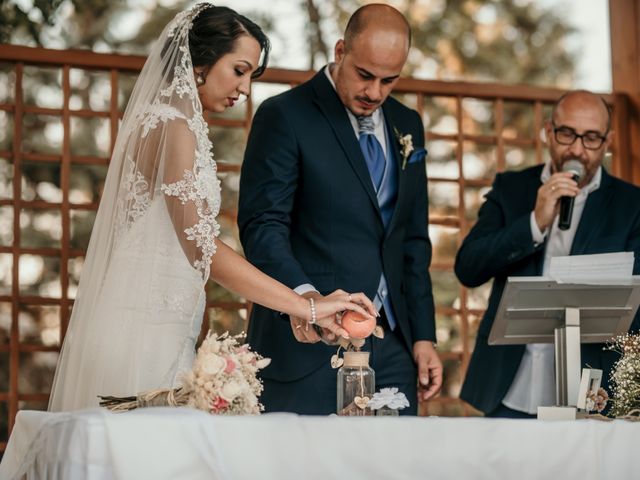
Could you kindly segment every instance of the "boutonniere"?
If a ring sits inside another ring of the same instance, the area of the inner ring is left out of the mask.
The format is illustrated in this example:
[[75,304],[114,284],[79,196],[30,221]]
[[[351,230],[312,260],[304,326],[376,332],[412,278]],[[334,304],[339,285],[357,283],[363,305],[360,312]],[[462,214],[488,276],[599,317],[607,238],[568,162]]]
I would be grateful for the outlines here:
[[401,167],[403,171],[408,164],[418,163],[424,160],[428,152],[424,147],[415,148],[413,144],[412,134],[402,135],[394,126],[394,132],[400,147],[402,158],[402,162]]
[[408,160],[411,154],[414,150],[412,135],[408,134],[404,135],[394,127],[394,132],[397,139],[400,145],[400,149],[402,157],[402,170],[404,170],[406,166]]

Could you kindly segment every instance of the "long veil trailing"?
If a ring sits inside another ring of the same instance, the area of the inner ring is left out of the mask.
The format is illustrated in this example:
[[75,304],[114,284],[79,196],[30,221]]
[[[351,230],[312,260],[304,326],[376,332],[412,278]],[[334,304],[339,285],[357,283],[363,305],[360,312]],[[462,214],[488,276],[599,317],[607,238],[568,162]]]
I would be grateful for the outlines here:
[[177,15],[167,26],[155,44],[138,79],[125,112],[111,160],[104,190],[92,233],[77,295],[55,375],[49,411],[74,410],[98,405],[97,395],[131,395],[148,389],[174,386],[179,373],[191,367],[205,306],[204,285],[209,276],[211,259],[215,251],[214,237],[220,232],[216,219],[220,206],[220,186],[194,77],[188,39],[192,20],[210,4],[199,4],[190,10]]

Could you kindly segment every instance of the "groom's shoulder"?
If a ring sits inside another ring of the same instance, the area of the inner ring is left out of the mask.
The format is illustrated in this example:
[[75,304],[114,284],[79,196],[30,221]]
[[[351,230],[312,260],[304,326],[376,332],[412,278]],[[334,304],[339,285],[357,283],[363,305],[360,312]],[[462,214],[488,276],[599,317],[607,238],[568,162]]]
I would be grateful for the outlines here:
[[404,116],[404,115],[412,117],[416,116],[420,117],[417,111],[407,106],[392,96],[390,95],[385,101],[385,107],[396,114]]
[[392,96],[390,96],[384,101],[383,108],[388,120],[390,120],[395,127],[401,131],[417,135],[419,131],[424,131],[424,129],[420,114],[415,110],[407,106]]
[[310,101],[312,93],[311,79],[290,89],[270,97],[263,101],[261,105],[262,108],[267,108],[271,107],[297,105]]

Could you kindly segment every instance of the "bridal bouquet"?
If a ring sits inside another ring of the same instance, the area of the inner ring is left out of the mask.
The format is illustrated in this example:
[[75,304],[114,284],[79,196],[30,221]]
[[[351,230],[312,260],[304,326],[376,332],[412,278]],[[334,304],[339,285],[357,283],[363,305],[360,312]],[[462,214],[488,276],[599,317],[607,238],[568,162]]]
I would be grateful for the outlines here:
[[220,335],[209,332],[199,349],[191,371],[185,374],[181,380],[181,387],[174,389],[162,389],[149,391],[130,397],[101,397],[100,405],[114,411],[126,411],[148,406],[187,406],[206,411],[212,414],[226,414],[230,415],[257,414],[263,410],[263,406],[257,400],[263,388],[256,375],[259,370],[266,367],[270,363],[269,359],[251,351],[248,345],[239,345],[238,340],[243,338],[244,334],[231,336],[227,333]]

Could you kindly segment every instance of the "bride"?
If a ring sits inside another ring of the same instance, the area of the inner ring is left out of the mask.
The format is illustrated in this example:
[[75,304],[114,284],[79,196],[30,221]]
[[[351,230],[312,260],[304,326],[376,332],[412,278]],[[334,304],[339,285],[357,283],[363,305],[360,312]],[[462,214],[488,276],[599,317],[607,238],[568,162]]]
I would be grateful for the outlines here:
[[374,307],[362,293],[348,294],[342,291],[311,302],[256,269],[216,237],[219,233],[220,186],[203,111],[221,112],[249,93],[251,79],[262,75],[268,61],[269,41],[258,25],[228,8],[204,3],[177,15],[164,30],[151,51],[130,98],[112,156],[77,295],[58,364],[49,405],[50,411],[63,411],[98,406],[98,395],[127,396],[146,390],[176,386],[179,373],[191,368],[205,307],[205,284],[210,276],[221,285],[254,302],[303,320],[305,327],[315,322],[335,335],[347,335],[335,320],[335,313],[348,309],[375,315]]

